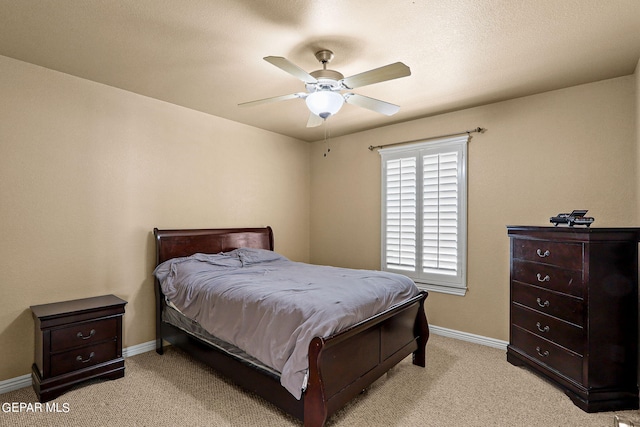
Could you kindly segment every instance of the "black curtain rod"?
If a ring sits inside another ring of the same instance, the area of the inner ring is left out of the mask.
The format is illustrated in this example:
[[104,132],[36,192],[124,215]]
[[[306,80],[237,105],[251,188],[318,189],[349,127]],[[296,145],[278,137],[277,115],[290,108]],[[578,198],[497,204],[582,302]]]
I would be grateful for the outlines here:
[[399,142],[376,146],[370,146],[367,148],[371,151],[382,148],[404,144],[414,143],[428,140],[437,139],[456,136],[465,134],[469,135],[472,133],[484,133],[486,130],[486,128],[478,127],[477,128],[456,133],[431,137],[408,141]]

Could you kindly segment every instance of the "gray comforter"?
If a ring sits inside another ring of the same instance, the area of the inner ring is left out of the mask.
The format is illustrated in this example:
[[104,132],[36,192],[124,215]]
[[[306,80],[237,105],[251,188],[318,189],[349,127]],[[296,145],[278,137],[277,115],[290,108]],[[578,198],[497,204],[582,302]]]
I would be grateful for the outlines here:
[[231,252],[211,255],[199,254],[167,261],[158,266],[154,273],[159,280],[164,294],[185,315],[196,321],[211,334],[240,348],[263,363],[281,372],[281,384],[299,400],[308,368],[308,345],[314,337],[331,335],[414,296],[419,292],[412,280],[404,276],[386,272],[338,268],[293,262],[274,252],[265,250],[242,248]]

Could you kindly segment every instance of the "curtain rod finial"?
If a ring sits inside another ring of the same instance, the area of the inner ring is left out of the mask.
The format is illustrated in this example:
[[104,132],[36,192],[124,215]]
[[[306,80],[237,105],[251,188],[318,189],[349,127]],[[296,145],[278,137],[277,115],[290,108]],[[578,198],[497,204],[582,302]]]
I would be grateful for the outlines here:
[[471,130],[467,130],[465,133],[470,136],[472,132],[473,133],[483,133],[487,130],[485,129],[487,128],[477,127]]

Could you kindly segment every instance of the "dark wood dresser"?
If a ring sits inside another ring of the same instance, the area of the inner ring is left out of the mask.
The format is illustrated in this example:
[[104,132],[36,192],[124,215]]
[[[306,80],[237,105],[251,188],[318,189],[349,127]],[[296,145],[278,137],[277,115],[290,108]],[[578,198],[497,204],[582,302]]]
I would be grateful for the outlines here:
[[634,409],[639,408],[637,377],[638,343],[638,244],[640,228],[597,228],[508,226],[511,247],[510,286],[510,342],[507,349],[507,360],[512,364],[526,366],[560,386],[577,406],[588,412]]
[[57,397],[78,383],[95,378],[116,379],[124,376],[124,360],[122,356],[122,316],[127,302],[113,295],[106,295],[97,297],[33,306],[31,308],[35,323],[35,362],[32,368],[33,387],[41,403]]

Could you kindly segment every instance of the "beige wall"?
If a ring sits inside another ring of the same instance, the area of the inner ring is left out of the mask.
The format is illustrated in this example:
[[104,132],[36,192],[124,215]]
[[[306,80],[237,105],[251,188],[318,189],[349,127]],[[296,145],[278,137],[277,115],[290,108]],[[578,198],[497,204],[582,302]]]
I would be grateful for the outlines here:
[[[380,268],[380,159],[377,151],[371,152],[366,147],[451,133],[480,126],[488,129],[485,134],[474,134],[469,146],[468,177],[468,294],[463,297],[431,293],[427,301],[427,314],[431,324],[508,341],[509,251],[505,225],[549,225],[549,216],[574,209],[587,209],[596,219],[595,226],[638,226],[637,190],[638,185],[636,145],[635,76],[628,76],[517,99],[423,119],[314,143],[311,155],[311,262],[372,269]],[[327,157],[322,157],[327,145],[331,150]]]
[[309,145],[310,144],[0,56],[0,227],[2,239],[0,250],[0,381],[29,373],[33,357],[33,325],[29,305],[112,293],[128,301],[125,317],[124,343],[125,347],[153,340],[154,299],[151,276],[154,260],[152,228],[251,226],[271,225],[274,229],[276,249],[295,260],[306,261],[309,256]]
[[[640,161],[636,148],[640,131],[640,76],[634,75],[408,122],[310,144],[0,56],[0,225],[3,237],[0,252],[0,361],[0,381],[28,373],[33,359],[33,324],[28,307],[34,304],[113,293],[129,301],[125,318],[125,347],[153,340],[153,297],[150,273],[153,267],[152,227],[274,226],[277,251],[297,260],[359,268],[380,268],[380,163],[378,153],[367,150],[368,146],[422,138],[481,126],[488,129],[484,135],[474,134],[469,147],[469,291],[465,298],[431,293],[426,307],[431,324],[505,340],[508,336],[508,242],[505,224],[546,225],[551,214],[584,207],[596,218],[595,226],[639,225],[637,165]],[[327,146],[332,150],[323,158]]]

